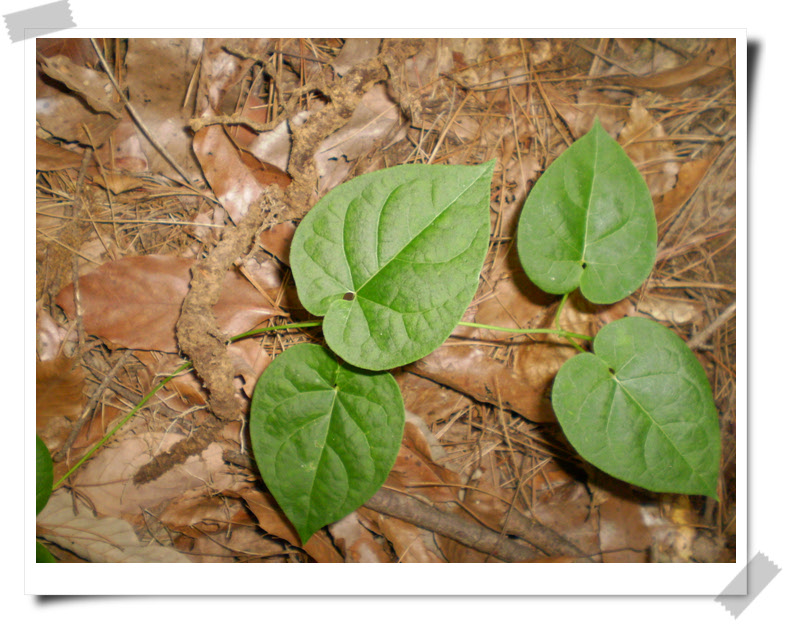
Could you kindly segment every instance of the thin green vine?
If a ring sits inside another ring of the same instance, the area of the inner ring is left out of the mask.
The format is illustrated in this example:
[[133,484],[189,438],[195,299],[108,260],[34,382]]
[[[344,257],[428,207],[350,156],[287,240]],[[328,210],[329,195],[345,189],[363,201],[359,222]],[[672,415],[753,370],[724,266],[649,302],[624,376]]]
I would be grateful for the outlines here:
[[[124,417],[73,466],[53,485],[53,490],[58,488],[62,484],[121,428],[162,388],[175,377],[192,366],[192,362],[188,361],[182,364],[170,374],[164,378],[156,385],[132,408],[128,414]],[[321,321],[310,321],[259,328],[231,337],[229,343],[268,332],[288,329],[321,326]]]
[[[112,428],[72,467],[55,483],[53,490],[59,487],[141,409],[155,394],[175,377],[192,367],[192,363],[188,361],[182,364],[170,374],[157,384]],[[573,339],[591,341],[592,337],[585,335],[562,330],[556,320],[557,329],[539,328],[527,329],[506,328],[470,322],[459,322],[464,326],[482,329],[519,334],[553,334],[566,338],[580,351],[584,351]],[[254,329],[232,337],[227,342],[231,343],[269,332],[310,327],[318,327],[322,325],[322,321],[316,321],[297,322]],[[564,297],[558,309],[558,318],[566,298]]]
[[592,341],[592,337],[582,334],[566,331],[559,328],[555,329],[547,328],[524,328],[524,329],[500,327],[470,322],[460,322],[459,325],[496,331],[523,334],[554,334],[569,339],[575,347],[581,351],[585,351],[575,343],[572,339],[576,339],[588,341]]

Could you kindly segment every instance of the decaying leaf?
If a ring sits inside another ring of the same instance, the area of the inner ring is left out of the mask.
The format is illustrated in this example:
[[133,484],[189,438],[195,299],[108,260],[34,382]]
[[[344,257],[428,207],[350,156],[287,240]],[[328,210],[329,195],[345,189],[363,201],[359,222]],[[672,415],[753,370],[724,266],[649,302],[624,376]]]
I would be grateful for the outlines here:
[[79,168],[82,161],[82,155],[65,149],[42,139],[36,136],[36,170],[41,171],[54,171],[72,168]]
[[79,506],[75,514],[72,498],[67,490],[60,490],[53,494],[47,506],[37,517],[37,535],[74,553],[87,561],[95,563],[164,562],[177,563],[190,563],[190,559],[174,549],[154,544],[142,544],[131,525],[126,521],[119,518],[97,517],[85,505]]
[[704,50],[693,59],[680,67],[663,71],[640,77],[625,77],[617,81],[621,83],[653,90],[668,95],[677,95],[684,89],[695,84],[706,85],[712,84],[730,75],[735,69],[735,39],[718,39],[709,41]]
[[75,365],[74,360],[64,357],[59,357],[52,360],[44,361],[36,361],[36,412],[37,428],[43,428],[51,417],[75,417],[79,415],[82,409],[85,399],[83,395],[84,375],[81,368]]
[[75,93],[81,96],[95,111],[107,113],[119,120],[122,114],[122,106],[113,100],[113,87],[105,74],[74,63],[65,56],[58,55],[53,57],[39,57],[42,71],[48,76],[64,84]]
[[630,118],[620,133],[618,140],[628,155],[639,169],[645,179],[652,196],[661,195],[674,187],[679,167],[673,144],[669,141],[665,131],[661,124],[655,120],[639,99],[635,99],[629,111]]
[[[80,293],[85,331],[121,346],[136,349],[167,351],[176,351],[175,326],[188,288],[193,260],[171,256],[151,255],[147,256],[130,256],[104,264],[95,271],[80,278]],[[225,278],[221,298],[214,308],[219,325],[229,336],[249,330],[266,319],[281,313],[271,303],[275,294],[262,295],[246,280],[234,272],[229,272]],[[75,313],[73,285],[69,285],[58,294],[56,302],[72,319]]]

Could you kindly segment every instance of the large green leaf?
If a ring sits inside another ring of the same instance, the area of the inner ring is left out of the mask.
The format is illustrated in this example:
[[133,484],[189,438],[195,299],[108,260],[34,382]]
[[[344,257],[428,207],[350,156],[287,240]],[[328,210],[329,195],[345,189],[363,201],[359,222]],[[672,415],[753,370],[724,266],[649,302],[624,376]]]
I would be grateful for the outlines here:
[[654,209],[646,183],[621,146],[606,133],[597,119],[592,129],[558,157],[539,179],[529,194],[520,218],[517,238],[518,254],[528,276],[541,289],[550,293],[563,294],[578,288],[589,301],[602,304],[619,301],[638,288],[652,269],[655,260],[657,231]]
[[291,265],[301,302],[313,315],[324,316],[323,330],[327,344],[348,363],[371,370],[390,369],[419,359],[440,346],[454,329],[475,294],[488,243],[490,187],[494,161],[476,166],[403,165],[363,175],[332,190],[312,208],[296,230],[291,251]]
[[36,514],[37,516],[46,505],[53,489],[53,462],[49,451],[47,447],[40,437],[36,436]]
[[254,391],[251,408],[250,431],[255,459],[266,485],[296,529],[303,542],[321,527],[345,516],[363,504],[380,488],[392,467],[401,444],[404,425],[404,403],[399,389],[391,374],[364,371],[342,364],[325,348],[310,344],[301,344],[289,348],[275,359],[262,374]]
[[569,441],[586,460],[612,476],[653,491],[708,495],[715,498],[720,456],[720,428],[709,382],[701,365],[689,348],[675,333],[655,322],[640,318],[623,318],[602,328],[594,339],[594,354],[583,353],[573,357],[562,366],[555,380],[552,397],[555,413]]

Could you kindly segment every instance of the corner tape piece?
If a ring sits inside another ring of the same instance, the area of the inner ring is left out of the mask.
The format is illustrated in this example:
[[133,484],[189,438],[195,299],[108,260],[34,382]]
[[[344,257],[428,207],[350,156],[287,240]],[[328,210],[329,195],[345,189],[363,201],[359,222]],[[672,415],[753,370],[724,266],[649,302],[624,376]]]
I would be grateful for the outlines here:
[[[762,552],[758,552],[722,592],[715,600],[722,604],[736,619],[756,598],[765,587],[771,582],[781,569],[768,559]],[[739,594],[741,589],[749,591],[745,594]],[[748,589],[746,583],[748,576]]]
[[11,41],[15,42],[40,35],[47,34],[75,26],[68,0],[59,1],[4,15],[4,17]]

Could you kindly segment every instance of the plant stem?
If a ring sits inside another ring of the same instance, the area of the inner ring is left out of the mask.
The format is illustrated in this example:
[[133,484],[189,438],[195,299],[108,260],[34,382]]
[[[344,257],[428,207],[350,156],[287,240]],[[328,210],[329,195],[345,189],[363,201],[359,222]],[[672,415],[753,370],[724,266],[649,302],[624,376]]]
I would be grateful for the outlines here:
[[488,325],[470,322],[459,322],[459,325],[496,331],[523,334],[553,334],[570,339],[574,338],[582,340],[592,341],[592,337],[582,334],[566,331],[561,329],[541,328],[527,328],[523,329],[513,328],[507,328]]
[[[560,316],[562,312],[564,306],[569,296],[569,293],[566,293],[561,300],[556,313],[555,320],[555,325],[557,329],[562,331],[562,328],[560,324]],[[581,352],[585,352],[585,350],[579,345],[570,337],[567,337],[569,341],[577,350]]]
[[314,327],[320,326],[323,323],[320,321],[309,321],[305,322],[299,322],[255,329],[229,338],[229,342],[234,342],[246,338],[272,331],[284,330],[297,328]]
[[[98,442],[53,486],[53,490],[58,488],[63,483],[122,427],[162,388],[176,376],[192,366],[191,362],[186,361],[149,391],[131,410],[121,421],[117,424]],[[253,330],[231,337],[228,342],[233,342],[267,332],[296,328],[313,327],[321,325],[321,321],[310,321],[266,327]]]
[[191,366],[191,362],[186,362],[181,365],[173,372],[152,388],[150,392],[142,398],[122,420],[114,427],[97,443],[52,487],[54,491],[85,462],[119,430],[124,425],[165,385],[177,375]]

